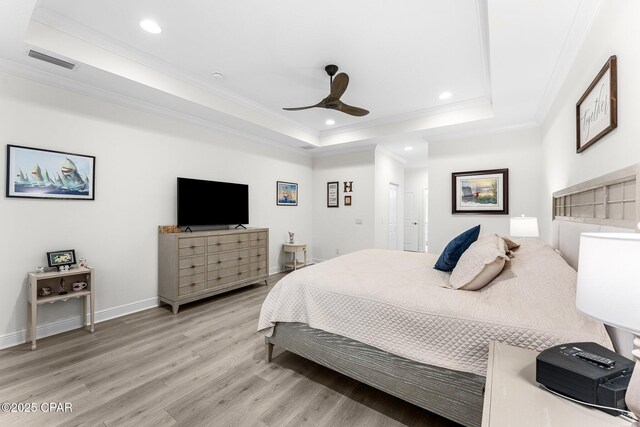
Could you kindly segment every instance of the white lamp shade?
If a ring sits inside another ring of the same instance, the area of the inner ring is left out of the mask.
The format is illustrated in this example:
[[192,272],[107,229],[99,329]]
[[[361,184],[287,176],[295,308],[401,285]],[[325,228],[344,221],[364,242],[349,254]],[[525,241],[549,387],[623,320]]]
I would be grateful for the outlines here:
[[521,217],[512,217],[510,220],[510,235],[514,237],[538,237],[539,235],[537,217],[527,217],[523,216]]
[[609,325],[624,329],[636,334],[640,334],[640,234],[630,233],[582,233],[580,239],[579,263],[577,285],[576,306],[580,311]]

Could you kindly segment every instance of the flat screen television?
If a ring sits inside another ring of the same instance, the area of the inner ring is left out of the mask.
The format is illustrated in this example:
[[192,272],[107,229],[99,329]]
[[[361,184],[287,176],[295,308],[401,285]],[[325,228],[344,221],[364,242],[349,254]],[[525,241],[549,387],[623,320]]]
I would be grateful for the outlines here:
[[177,177],[177,226],[203,226],[249,224],[249,196],[248,185],[243,184],[212,181]]

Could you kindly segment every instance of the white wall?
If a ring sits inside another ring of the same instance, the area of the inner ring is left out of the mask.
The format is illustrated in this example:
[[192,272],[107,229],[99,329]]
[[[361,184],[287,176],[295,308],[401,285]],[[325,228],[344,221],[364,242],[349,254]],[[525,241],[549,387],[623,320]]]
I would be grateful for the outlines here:
[[[432,141],[429,146],[429,200],[428,215],[429,241],[428,250],[432,253],[440,253],[451,239],[461,232],[481,223],[481,233],[490,233],[509,234],[509,217],[523,215],[540,217],[550,211],[541,209],[540,205],[542,173],[540,132],[538,128],[521,130],[452,140]],[[458,172],[492,169],[509,168],[509,215],[451,214],[451,173]]]
[[[424,231],[425,233],[424,227],[426,212],[424,212],[425,203],[424,196],[424,190],[428,188],[428,168],[416,168],[414,169],[406,169],[404,177],[405,188],[404,193],[411,192],[414,194],[414,209],[416,213],[416,219],[418,223],[418,251],[425,251]],[[408,214],[405,210],[405,216]]]
[[[542,221],[543,237],[550,242],[551,198],[553,192],[581,182],[640,162],[640,127],[638,99],[640,92],[640,53],[637,42],[640,38],[640,2],[631,0],[607,0],[589,32],[563,85],[543,125],[542,133],[543,147],[543,159],[545,164],[544,197],[542,201],[544,215]],[[575,104],[609,57],[617,54],[618,74],[618,127],[582,153],[576,154]]]
[[392,183],[398,185],[398,212],[397,216],[398,224],[398,228],[396,248],[402,250],[404,241],[403,235],[404,187],[404,163],[400,161],[390,153],[381,147],[376,147],[375,154],[375,247],[385,249],[389,247],[389,230],[388,226],[389,218],[389,185]]
[[[104,102],[6,74],[0,74],[0,132],[3,144],[15,144],[92,155],[96,156],[96,201],[33,200],[0,198],[0,221],[3,225],[3,243],[0,247],[2,296],[0,300],[0,344],[10,342],[10,337],[18,338],[27,325],[26,273],[46,264],[45,253],[52,250],[74,248],[78,257],[85,257],[97,269],[96,308],[99,312],[138,302],[143,306],[155,302],[157,295],[157,226],[176,222],[176,176],[246,183],[250,186],[250,226],[270,227],[270,266],[273,271],[280,265],[281,245],[290,230],[294,230],[299,238],[312,244],[312,166],[310,158],[227,134]],[[39,325],[71,318],[80,319],[81,306],[78,301],[41,306]],[[298,207],[278,207],[275,202],[276,180],[298,182],[300,195]],[[0,163],[4,165],[7,151],[3,148]]]
[[[373,148],[365,151],[322,157],[313,158],[313,253],[316,261],[326,260],[337,256],[336,251],[343,254],[374,246],[374,169],[375,153]],[[339,208],[327,208],[327,182],[339,181]],[[352,206],[344,206],[344,181],[353,181],[353,192],[348,194],[352,196]],[[360,224],[356,224],[356,220],[362,220]]]

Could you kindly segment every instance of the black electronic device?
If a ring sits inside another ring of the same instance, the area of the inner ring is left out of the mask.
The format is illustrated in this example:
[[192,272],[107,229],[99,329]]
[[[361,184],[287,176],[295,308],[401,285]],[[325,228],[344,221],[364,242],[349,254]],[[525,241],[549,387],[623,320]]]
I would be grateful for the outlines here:
[[[580,401],[591,404],[626,410],[625,398],[626,390],[633,371],[634,362],[600,345],[590,342],[570,343],[552,347],[542,352],[537,356],[536,365],[536,381],[551,390]],[[606,412],[613,415],[620,415],[617,411],[601,409]]]
[[177,226],[211,226],[249,224],[249,187],[245,184],[211,181],[178,177],[177,182]]

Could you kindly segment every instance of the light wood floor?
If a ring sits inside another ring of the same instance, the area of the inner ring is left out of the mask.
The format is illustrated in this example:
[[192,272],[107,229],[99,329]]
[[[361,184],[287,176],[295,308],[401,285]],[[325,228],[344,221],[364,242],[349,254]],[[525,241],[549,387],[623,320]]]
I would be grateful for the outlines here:
[[46,402],[71,402],[72,413],[38,413],[24,414],[0,413],[0,426],[23,425],[149,426],[179,425],[200,426],[419,426],[452,427],[456,424],[293,354],[275,349],[273,363],[265,363],[264,337],[256,332],[258,313],[269,289],[281,278],[282,274],[269,277],[269,287],[256,285],[181,307],[176,317],[164,306],[96,324],[96,334],[78,330],[38,340],[38,349],[32,352],[27,344],[0,351],[0,402],[33,402],[39,405]]

